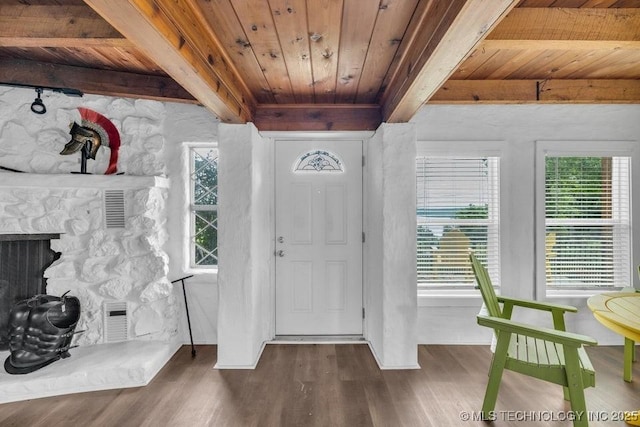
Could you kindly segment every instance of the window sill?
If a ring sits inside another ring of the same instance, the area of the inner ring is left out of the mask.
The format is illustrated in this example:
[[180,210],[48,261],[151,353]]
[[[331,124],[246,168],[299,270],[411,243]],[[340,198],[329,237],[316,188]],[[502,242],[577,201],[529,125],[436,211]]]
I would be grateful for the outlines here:
[[580,290],[582,289],[562,290],[546,290],[546,298],[550,300],[557,299],[575,298],[580,299],[580,298],[587,299],[591,296],[608,292],[618,292],[623,290],[623,288],[615,287],[616,288],[602,289],[588,289]]
[[218,268],[186,268],[183,272],[183,276],[187,276],[192,275],[199,278],[210,278],[217,281]]
[[417,307],[476,307],[479,309],[482,304],[482,298],[478,290],[418,290]]

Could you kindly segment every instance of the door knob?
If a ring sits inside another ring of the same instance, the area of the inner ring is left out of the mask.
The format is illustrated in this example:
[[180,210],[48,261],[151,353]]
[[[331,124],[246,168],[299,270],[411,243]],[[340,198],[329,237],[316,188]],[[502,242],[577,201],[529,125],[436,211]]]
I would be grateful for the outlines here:
[[283,250],[280,250],[276,252],[277,256],[282,257],[284,257],[285,254]]
[[279,238],[277,239],[279,243],[284,243],[284,238],[283,236],[279,236],[281,237],[277,237]]

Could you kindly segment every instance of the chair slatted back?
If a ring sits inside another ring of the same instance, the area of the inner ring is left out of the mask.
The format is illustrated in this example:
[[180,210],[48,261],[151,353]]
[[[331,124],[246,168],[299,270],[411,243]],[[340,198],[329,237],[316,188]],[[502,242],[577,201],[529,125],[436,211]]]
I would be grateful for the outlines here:
[[502,317],[502,311],[498,302],[497,297],[487,270],[486,269],[475,256],[471,251],[469,256],[473,271],[484,301],[490,316],[497,317]]

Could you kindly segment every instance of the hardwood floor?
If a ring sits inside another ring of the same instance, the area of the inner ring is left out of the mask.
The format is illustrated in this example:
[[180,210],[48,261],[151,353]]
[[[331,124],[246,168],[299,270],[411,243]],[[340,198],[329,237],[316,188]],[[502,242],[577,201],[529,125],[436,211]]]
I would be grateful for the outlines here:
[[[191,359],[191,347],[182,347],[148,387],[75,394],[0,405],[0,426],[338,426],[486,426],[484,422],[463,420],[461,414],[471,414],[481,408],[491,354],[486,346],[419,346],[420,370],[380,371],[366,344],[330,345],[326,344],[274,345],[267,345],[256,370],[215,370],[216,346],[197,346],[197,358]],[[506,371],[498,398],[496,427],[517,426],[572,426],[570,421],[557,421],[570,409],[563,400],[561,387]],[[640,362],[634,365],[635,382],[626,384],[622,379],[622,347],[597,347],[587,349],[597,372],[597,387],[586,390],[587,407],[593,414],[610,420],[590,422],[591,426],[624,426],[624,422],[611,421],[621,410],[640,409]],[[538,416],[544,421],[529,421]]]

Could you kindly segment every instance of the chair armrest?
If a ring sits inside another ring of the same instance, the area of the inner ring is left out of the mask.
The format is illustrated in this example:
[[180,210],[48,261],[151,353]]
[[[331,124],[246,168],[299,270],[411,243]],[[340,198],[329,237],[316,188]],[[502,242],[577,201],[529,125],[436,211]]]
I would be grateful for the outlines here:
[[477,316],[477,321],[479,325],[489,327],[495,330],[509,333],[513,333],[566,345],[573,347],[579,347],[582,345],[597,345],[597,341],[589,336],[551,329],[523,324],[506,319],[488,316]]
[[546,311],[574,312],[574,313],[578,311],[577,308],[572,306],[559,304],[529,300],[525,300],[507,297],[498,295],[497,297],[498,301],[505,304],[509,304],[513,306],[517,306],[534,309]]

